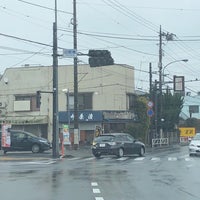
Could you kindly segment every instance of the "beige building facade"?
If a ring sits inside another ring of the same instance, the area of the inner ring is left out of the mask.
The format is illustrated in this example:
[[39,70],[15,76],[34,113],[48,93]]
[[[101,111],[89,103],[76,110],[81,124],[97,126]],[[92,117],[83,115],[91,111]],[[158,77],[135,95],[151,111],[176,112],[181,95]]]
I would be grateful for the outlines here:
[[[88,65],[78,65],[78,106],[80,123],[79,124],[79,129],[82,134],[82,139],[80,135],[80,140],[89,139],[98,125],[104,131],[110,131],[111,127],[110,124],[114,123],[113,127],[118,126],[121,122],[126,123],[127,120],[133,120],[134,116],[133,109],[133,104],[135,91],[134,80],[134,68],[129,65],[117,65],[105,66],[92,68]],[[26,67],[7,68],[1,77],[0,84],[0,122],[5,121],[12,124],[12,129],[22,129],[33,133],[39,136],[45,137],[51,140],[52,138],[52,100],[53,66],[24,66]],[[72,65],[58,66],[58,95],[59,125],[62,129],[62,125],[70,123],[70,129],[73,133],[73,123],[74,79],[73,75],[74,73]],[[36,103],[36,92],[41,90],[41,103],[40,108],[37,108]],[[94,115],[99,116],[94,120],[93,120]],[[90,118],[83,118],[87,114]]]

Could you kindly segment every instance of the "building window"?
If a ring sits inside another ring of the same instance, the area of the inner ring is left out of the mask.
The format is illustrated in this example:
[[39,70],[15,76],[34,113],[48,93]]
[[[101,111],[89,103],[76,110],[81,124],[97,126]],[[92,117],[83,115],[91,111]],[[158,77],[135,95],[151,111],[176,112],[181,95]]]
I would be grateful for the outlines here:
[[[15,95],[15,103],[16,107],[15,111],[35,111],[39,111],[40,109],[41,108],[37,108],[36,105],[36,94],[31,94],[33,95],[27,94],[29,95]],[[28,103],[27,105],[28,102],[30,104],[29,108],[30,106],[29,110],[28,108],[25,110],[24,110],[23,101],[25,106],[26,105],[27,107]]]
[[[79,93],[78,96],[78,110],[85,110],[92,109],[92,93]],[[69,94],[69,107],[70,109],[74,109],[74,98],[73,94]]]
[[127,95],[128,99],[128,110],[134,110],[135,104],[135,99],[137,97],[133,94],[129,94]]
[[78,96],[78,108],[79,110],[83,110],[92,109],[92,93],[80,93]]

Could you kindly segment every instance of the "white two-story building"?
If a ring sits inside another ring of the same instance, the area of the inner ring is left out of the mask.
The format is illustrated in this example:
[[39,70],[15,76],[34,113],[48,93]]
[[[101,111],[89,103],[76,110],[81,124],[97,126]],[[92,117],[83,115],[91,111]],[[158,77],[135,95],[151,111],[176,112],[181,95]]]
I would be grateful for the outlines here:
[[[127,122],[134,121],[134,99],[135,95],[134,78],[134,66],[122,65],[117,64],[109,66],[95,67],[92,68],[88,65],[78,65],[78,105],[79,119],[80,141],[91,140],[94,133],[95,128],[99,127],[106,132],[114,130],[117,131],[121,131],[124,129]],[[26,67],[8,68],[6,69],[0,80],[0,122],[5,121],[12,124],[12,129],[22,129],[33,133],[40,136],[52,139],[52,100],[53,66],[24,66]],[[63,124],[70,124],[70,131],[73,136],[73,127],[74,87],[73,66],[58,66],[58,73],[59,125],[61,129]],[[41,90],[41,104],[40,108],[37,108],[36,103],[36,91]]]

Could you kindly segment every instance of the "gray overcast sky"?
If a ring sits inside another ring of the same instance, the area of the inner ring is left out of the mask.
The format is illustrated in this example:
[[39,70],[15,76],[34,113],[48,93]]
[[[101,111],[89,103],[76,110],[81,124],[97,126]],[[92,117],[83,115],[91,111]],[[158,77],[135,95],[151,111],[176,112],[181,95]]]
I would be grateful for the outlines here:
[[[162,31],[175,34],[174,41],[166,41],[163,37],[163,67],[174,60],[189,59],[188,63],[179,62],[171,64],[166,68],[165,73],[168,74],[165,80],[170,81],[174,75],[184,75],[186,82],[186,91],[191,91],[193,94],[200,91],[200,81],[193,81],[200,78],[200,29],[199,25],[200,13],[200,0],[168,0],[168,1],[154,0],[77,0],[78,38],[78,52],[87,53],[89,49],[106,49],[110,50],[114,59],[116,64],[126,64],[134,66],[136,70],[135,81],[136,89],[148,91],[149,71],[149,62],[152,62],[153,71],[158,71],[158,55],[159,27],[162,26]],[[0,0],[0,7],[1,13],[0,24],[1,22],[0,34],[5,34],[46,44],[52,45],[52,29],[54,18],[54,0]],[[7,67],[15,67],[22,66],[26,64],[35,65],[52,65],[52,48],[47,46],[40,45],[4,36],[1,35],[0,53],[1,59],[0,71],[2,74]],[[58,6],[58,47],[70,49],[73,48],[73,38],[71,21],[72,17],[73,0],[57,0]],[[72,64],[74,60],[67,58],[63,59],[59,59],[59,64]],[[78,57],[83,63],[87,63],[88,57]],[[158,75],[154,75],[152,79],[158,79]]]

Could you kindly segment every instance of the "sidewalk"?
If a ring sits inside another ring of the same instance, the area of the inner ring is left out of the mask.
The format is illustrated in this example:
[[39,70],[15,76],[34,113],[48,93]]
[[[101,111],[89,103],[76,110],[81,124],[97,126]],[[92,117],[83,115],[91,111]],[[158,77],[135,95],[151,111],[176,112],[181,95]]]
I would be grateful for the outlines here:
[[[44,160],[50,160],[54,159],[55,161],[55,158],[53,158],[53,154],[52,150],[51,150],[40,153],[35,153],[35,154],[30,151],[26,151],[8,152],[5,154],[2,153],[4,152],[0,152],[0,162],[3,161],[25,161]],[[92,156],[91,147],[89,146],[79,146],[79,147],[77,150],[73,149],[65,149],[64,155],[63,158],[82,157],[88,157]],[[61,151],[60,152],[60,157],[56,159],[58,159],[58,160],[62,158]]]

